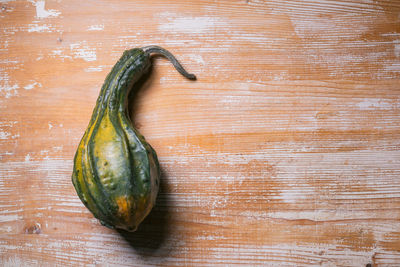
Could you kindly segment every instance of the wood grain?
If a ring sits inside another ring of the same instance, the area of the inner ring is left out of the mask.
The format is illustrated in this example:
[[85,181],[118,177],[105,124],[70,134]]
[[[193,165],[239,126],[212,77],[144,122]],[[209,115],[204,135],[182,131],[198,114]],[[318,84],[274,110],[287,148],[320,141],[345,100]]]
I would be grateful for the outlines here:
[[[185,266],[245,265],[250,266],[400,266],[400,2],[359,0],[345,1],[255,1],[112,1],[38,0],[22,1],[2,0],[0,4],[0,266],[140,266],[144,265]],[[100,225],[78,199],[70,180],[74,153],[88,122],[102,83],[113,65],[125,49],[144,46],[155,43],[172,51],[199,80],[191,82],[181,77],[165,59],[155,58],[151,74],[132,103],[132,115],[137,126],[158,153],[163,172],[161,187],[156,206],[137,232],[130,234],[116,232]]]

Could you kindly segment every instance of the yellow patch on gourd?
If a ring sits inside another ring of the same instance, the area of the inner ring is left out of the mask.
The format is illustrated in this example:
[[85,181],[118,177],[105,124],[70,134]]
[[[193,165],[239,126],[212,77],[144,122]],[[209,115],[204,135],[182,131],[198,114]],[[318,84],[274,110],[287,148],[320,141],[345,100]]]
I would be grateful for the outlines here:
[[116,136],[116,132],[114,127],[106,111],[102,118],[98,130],[97,128],[97,133],[95,137],[96,138],[95,142],[104,143],[112,141]]
[[129,222],[133,219],[131,216],[131,212],[134,205],[135,205],[133,197],[121,196],[120,196],[115,199],[118,207],[118,213],[125,221],[125,222],[129,224]]

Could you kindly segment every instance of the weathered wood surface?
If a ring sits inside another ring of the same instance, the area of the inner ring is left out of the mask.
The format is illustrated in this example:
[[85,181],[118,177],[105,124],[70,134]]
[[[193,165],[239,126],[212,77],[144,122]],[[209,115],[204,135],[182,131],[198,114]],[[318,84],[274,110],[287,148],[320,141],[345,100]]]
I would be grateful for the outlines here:
[[[400,266],[400,1],[349,1],[183,1],[42,1],[3,1],[0,5],[0,266],[78,266],[202,265],[341,266]],[[157,205],[136,233],[123,235],[100,225],[78,199],[70,180],[74,152],[88,122],[104,78],[124,50],[155,43],[172,51],[199,80],[195,82],[187,81],[164,59],[156,57],[152,73],[132,106],[136,125],[157,151],[163,171],[162,186]]]

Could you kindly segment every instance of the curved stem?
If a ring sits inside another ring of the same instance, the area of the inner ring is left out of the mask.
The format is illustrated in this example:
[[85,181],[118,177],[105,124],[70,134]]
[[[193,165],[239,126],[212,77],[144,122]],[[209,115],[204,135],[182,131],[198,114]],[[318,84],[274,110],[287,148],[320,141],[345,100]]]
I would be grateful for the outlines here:
[[166,57],[173,65],[178,72],[187,78],[191,80],[196,80],[196,76],[193,74],[188,73],[178,61],[170,52],[163,48],[158,46],[145,46],[147,47],[143,47],[142,49],[144,52],[149,54],[154,53],[160,54]]

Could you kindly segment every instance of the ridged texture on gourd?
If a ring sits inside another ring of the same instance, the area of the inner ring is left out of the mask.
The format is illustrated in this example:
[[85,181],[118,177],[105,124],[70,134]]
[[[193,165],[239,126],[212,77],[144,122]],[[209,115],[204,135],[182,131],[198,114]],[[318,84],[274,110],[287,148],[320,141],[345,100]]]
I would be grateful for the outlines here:
[[158,190],[160,171],[156,153],[143,137],[131,124],[126,106],[128,94],[133,85],[148,69],[150,65],[149,56],[140,49],[132,49],[125,52],[109,74],[106,79],[99,96],[88,127],[78,147],[74,160],[74,167],[72,178],[74,186],[80,198],[87,208],[106,226],[134,231],[142,220],[147,216],[155,202]]

